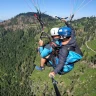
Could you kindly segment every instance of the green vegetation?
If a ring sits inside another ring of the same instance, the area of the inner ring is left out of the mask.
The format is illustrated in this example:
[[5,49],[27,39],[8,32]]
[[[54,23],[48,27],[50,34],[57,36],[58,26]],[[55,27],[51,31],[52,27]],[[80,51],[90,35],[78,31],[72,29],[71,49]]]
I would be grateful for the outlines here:
[[[32,29],[24,31],[22,30],[18,30],[13,32],[12,30],[7,30],[7,31],[3,29],[2,28],[3,32],[1,32],[0,37],[0,45],[1,43],[0,48],[0,86],[1,90],[0,88],[1,93],[0,91],[1,96],[6,96],[8,93],[8,96],[18,96],[16,95],[24,96],[24,95],[26,96],[26,94],[30,94],[30,90],[29,90],[25,88],[29,88],[30,83],[28,77],[29,79],[29,76],[32,72],[34,56],[33,54],[37,54],[35,52],[36,45],[34,43],[36,42],[34,38],[35,34],[36,35],[35,31],[32,30]],[[3,34],[4,31],[7,34]]]
[[[9,21],[4,21],[4,23],[1,23],[0,28],[0,96],[55,96],[55,94],[53,86],[51,82],[51,80],[48,76],[49,72],[52,71],[52,68],[46,66],[44,71],[40,71],[34,70],[34,64],[39,65],[40,63],[40,57],[36,50],[38,46],[36,42],[37,42],[40,36],[40,27],[36,20],[33,16],[34,13],[24,13],[20,14],[13,18]],[[91,50],[85,45],[87,41],[87,45],[95,51],[96,51],[96,23],[93,23],[96,21],[96,17],[86,17],[76,20],[75,19],[72,23],[76,31],[77,41],[82,50],[84,56],[81,62],[76,63],[74,69],[70,72],[64,75],[61,76],[57,74],[55,78],[58,82],[57,86],[61,94],[61,96],[96,96],[96,78],[96,53]],[[48,32],[53,27],[59,26],[57,27],[63,26],[63,22],[61,22],[47,15],[43,14],[43,18],[45,27],[45,31]]]

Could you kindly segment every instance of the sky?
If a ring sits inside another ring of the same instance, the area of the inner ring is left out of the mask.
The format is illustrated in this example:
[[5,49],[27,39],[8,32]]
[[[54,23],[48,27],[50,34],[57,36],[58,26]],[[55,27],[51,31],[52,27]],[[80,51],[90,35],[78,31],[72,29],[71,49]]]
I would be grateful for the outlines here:
[[96,0],[0,0],[0,20],[5,20],[10,19],[17,15],[21,13],[34,12],[36,12],[36,10],[34,6],[35,4],[39,9],[40,7],[40,11],[43,12],[44,12],[49,15],[54,17],[55,16],[64,17],[68,16],[69,18],[70,14],[76,13],[75,14],[74,18],[77,19],[75,18],[87,17],[92,16],[96,16]]

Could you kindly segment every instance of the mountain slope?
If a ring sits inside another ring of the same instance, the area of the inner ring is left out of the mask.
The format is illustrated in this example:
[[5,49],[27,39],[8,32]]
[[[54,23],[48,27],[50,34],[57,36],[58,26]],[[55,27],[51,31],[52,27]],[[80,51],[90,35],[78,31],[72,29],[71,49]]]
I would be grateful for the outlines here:
[[[20,29],[28,28],[33,27],[38,27],[36,26],[40,24],[39,23],[37,19],[36,18],[35,16],[34,18],[34,14],[37,14],[33,12],[29,12],[27,13],[22,13],[16,16],[15,17],[0,23],[0,26],[4,27],[6,30],[9,29],[15,30]],[[52,21],[55,19],[50,16],[45,14],[40,15],[42,16],[43,21],[45,25],[47,25],[47,21],[51,22]]]

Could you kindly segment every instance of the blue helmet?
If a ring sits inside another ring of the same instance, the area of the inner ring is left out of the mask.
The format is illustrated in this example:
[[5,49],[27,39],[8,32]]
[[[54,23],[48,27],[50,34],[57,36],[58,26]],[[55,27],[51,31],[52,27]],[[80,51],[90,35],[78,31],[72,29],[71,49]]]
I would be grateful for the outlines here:
[[60,29],[59,27],[58,34],[64,38],[70,37],[71,35],[71,33],[72,29],[68,27],[61,27]]

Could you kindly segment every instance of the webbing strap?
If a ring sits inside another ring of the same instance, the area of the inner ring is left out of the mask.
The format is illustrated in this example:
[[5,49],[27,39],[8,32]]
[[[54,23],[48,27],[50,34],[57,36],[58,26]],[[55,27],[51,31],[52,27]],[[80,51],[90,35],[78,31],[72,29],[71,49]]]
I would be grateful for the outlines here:
[[58,45],[53,42],[50,43],[50,44],[52,47],[53,48],[58,47],[56,46]]

